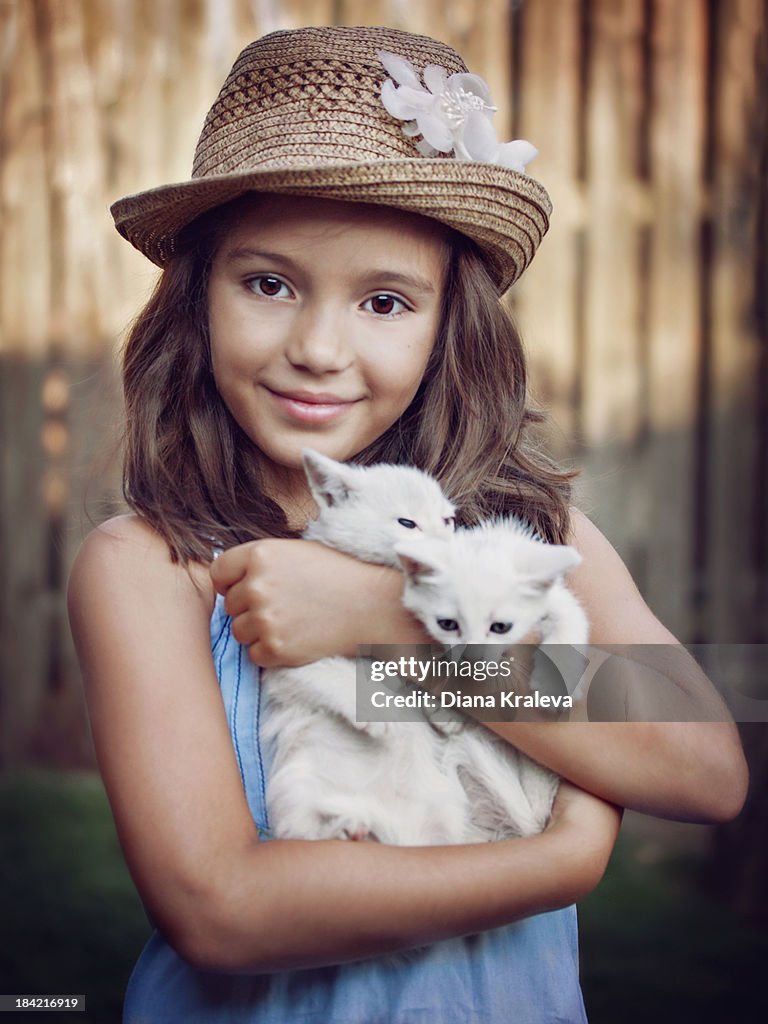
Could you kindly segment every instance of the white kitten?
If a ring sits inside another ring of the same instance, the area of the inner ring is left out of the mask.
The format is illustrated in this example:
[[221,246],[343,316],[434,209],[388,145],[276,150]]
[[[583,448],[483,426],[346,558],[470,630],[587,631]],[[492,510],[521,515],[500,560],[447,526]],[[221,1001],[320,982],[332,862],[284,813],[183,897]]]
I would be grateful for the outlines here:
[[[443,644],[496,644],[497,658],[505,648],[519,642],[535,628],[545,644],[585,644],[588,639],[588,621],[576,598],[566,587],[562,576],[582,560],[574,548],[540,542],[530,528],[512,517],[458,532],[443,541],[427,539],[417,547],[406,542],[396,547],[407,578],[403,604],[417,616],[434,639]],[[464,729],[450,742],[446,763],[455,765],[470,796],[476,838],[499,838],[511,834],[528,835],[541,831],[547,823],[559,779],[548,769],[531,760],[484,726],[466,717]]]
[[[356,721],[356,662],[336,657],[297,668],[264,670],[262,676],[266,703],[262,737],[273,747],[273,759],[266,792],[270,827],[279,838],[374,838],[383,842],[406,845],[462,842],[468,814],[467,796],[455,771],[446,769],[440,755],[441,734],[426,722],[368,723]],[[403,538],[418,535],[441,537],[452,535],[455,509],[433,478],[413,467],[382,465],[363,467],[344,465],[313,452],[304,451],[304,467],[320,514],[303,535],[369,562],[400,567],[394,548]]]
[[472,528],[459,530],[444,539],[426,539],[416,548],[401,540],[396,550],[407,576],[404,605],[417,616],[436,640],[446,645],[499,643],[509,646],[519,642],[535,628],[541,635],[543,643],[586,643],[588,628],[586,617],[577,600],[564,584],[563,575],[581,562],[580,556],[573,547],[543,543],[528,525],[513,517],[488,522]]

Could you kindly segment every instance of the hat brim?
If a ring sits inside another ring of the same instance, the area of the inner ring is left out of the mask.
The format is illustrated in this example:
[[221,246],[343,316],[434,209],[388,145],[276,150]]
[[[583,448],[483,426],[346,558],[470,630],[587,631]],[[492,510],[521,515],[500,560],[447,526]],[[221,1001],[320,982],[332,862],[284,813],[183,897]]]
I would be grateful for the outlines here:
[[200,215],[249,191],[308,196],[387,206],[432,218],[472,238],[485,253],[490,271],[501,292],[505,291],[529,264],[549,225],[551,205],[547,192],[535,179],[501,166],[445,159],[413,159],[286,169],[270,169],[202,177],[185,182],[166,185],[119,199],[110,207],[118,232],[161,268],[176,254],[179,232]]

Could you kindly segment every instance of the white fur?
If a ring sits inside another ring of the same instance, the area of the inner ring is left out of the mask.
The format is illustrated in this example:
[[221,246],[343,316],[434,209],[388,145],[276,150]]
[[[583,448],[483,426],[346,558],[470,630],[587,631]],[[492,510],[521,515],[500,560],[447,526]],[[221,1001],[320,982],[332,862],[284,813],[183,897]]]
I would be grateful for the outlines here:
[[[534,629],[541,633],[543,643],[584,644],[588,639],[588,623],[581,606],[562,580],[565,573],[581,561],[574,548],[540,542],[529,528],[511,517],[461,531],[442,541],[427,539],[417,547],[406,542],[396,547],[407,578],[403,603],[418,617],[432,637],[443,644],[495,644],[498,652],[520,641]],[[466,718],[464,728],[450,741],[446,762],[455,766],[471,799],[473,824],[477,838],[500,838],[509,834],[527,835],[542,831],[549,817],[559,779],[549,770],[528,758],[484,726]]]
[[[463,840],[468,812],[467,796],[455,771],[446,768],[440,755],[441,736],[428,722],[368,723],[356,721],[356,662],[341,658],[331,658],[298,668],[265,670],[261,675],[266,699],[263,737],[275,751],[266,794],[271,829],[279,838],[372,838],[395,844],[455,843]],[[341,464],[309,451],[304,453],[305,470],[320,513],[303,535],[368,561],[398,567],[395,544],[407,538],[452,535],[454,508],[433,478],[412,467],[384,465],[363,468]],[[417,524],[410,529],[401,519]]]
[[[446,497],[435,479],[415,467],[385,464],[363,467],[339,463],[309,450],[304,450],[304,463],[311,490],[320,510],[318,518],[310,522],[304,534],[305,538],[316,540],[365,561],[400,568],[394,546],[405,541],[427,537],[440,538],[452,535],[455,507]],[[399,522],[406,518],[417,524],[410,529]]]
[[[391,723],[356,722],[356,662],[341,658],[330,658],[300,668],[264,670],[262,677],[266,700],[263,737],[275,751],[267,788],[267,809],[274,834],[282,838],[372,838],[402,846],[480,841],[541,831],[548,818],[558,781],[555,775],[523,755],[482,725],[462,716],[443,724],[427,720]],[[364,468],[344,465],[307,451],[304,465],[320,514],[304,534],[363,560],[404,567],[407,575],[405,602],[436,640],[444,644],[502,642],[509,647],[537,626],[548,643],[586,643],[587,625],[583,612],[562,581],[563,574],[580,560],[574,549],[542,544],[521,524],[511,519],[453,534],[454,509],[433,479],[413,468],[384,465]],[[440,630],[437,619],[455,618],[460,632]],[[512,623],[506,634],[490,631],[492,622]],[[410,530],[399,519],[408,519],[418,524]]]
[[[588,629],[586,617],[577,600],[564,584],[563,575],[582,560],[575,549],[567,546],[547,544],[537,539],[530,528],[513,518],[496,520],[470,529],[459,530],[446,541],[426,538],[417,549],[403,540],[396,549],[407,578],[403,604],[424,623],[431,636],[443,644],[516,644],[535,628],[542,634],[542,643],[586,643]],[[455,622],[458,628],[449,630],[439,624],[447,620]]]

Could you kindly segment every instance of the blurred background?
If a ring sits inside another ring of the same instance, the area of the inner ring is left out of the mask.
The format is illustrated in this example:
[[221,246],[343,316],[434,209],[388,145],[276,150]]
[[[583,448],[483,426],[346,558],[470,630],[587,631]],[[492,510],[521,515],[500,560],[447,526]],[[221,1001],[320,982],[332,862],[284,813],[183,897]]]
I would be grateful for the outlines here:
[[[532,266],[510,297],[531,361],[533,398],[551,414],[546,442],[567,463],[582,468],[577,500],[617,547],[652,609],[683,642],[768,644],[768,0],[64,0],[0,0],[0,895],[0,992],[86,992],[93,1021],[118,1021],[122,988],[148,928],[121,860],[95,764],[65,612],[66,573],[79,543],[93,524],[121,509],[116,443],[121,419],[117,363],[125,330],[151,288],[157,272],[112,229],[107,205],[121,195],[189,176],[193,149],[205,114],[241,46],[269,30],[311,24],[386,24],[436,36],[454,45],[492,88],[500,139],[527,137],[541,152],[531,170],[549,189],[555,206],[551,230]],[[737,822],[717,829],[660,822],[629,814],[608,877],[581,909],[583,985],[591,1021],[752,1021],[768,938],[768,729],[756,724],[742,730],[753,773],[749,803]]]

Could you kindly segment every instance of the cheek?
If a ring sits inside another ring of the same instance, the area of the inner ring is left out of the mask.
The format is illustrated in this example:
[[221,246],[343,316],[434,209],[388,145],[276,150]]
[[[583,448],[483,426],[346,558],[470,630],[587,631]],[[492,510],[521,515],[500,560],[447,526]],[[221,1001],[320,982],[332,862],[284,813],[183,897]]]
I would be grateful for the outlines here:
[[405,366],[401,363],[396,367],[390,367],[376,374],[372,382],[374,394],[381,402],[385,403],[390,411],[399,414],[407,408],[417,391],[423,376],[423,368],[421,363]]
[[218,387],[221,388],[231,356],[230,350],[232,334],[231,325],[227,323],[227,318],[221,315],[216,304],[210,302],[209,311],[209,336],[211,364],[214,378]]
[[394,401],[409,401],[416,393],[424,375],[422,366],[402,367],[399,373],[395,371],[384,376],[382,383],[382,391]]
[[215,385],[221,397],[227,404],[231,404],[236,393],[236,383],[239,376],[237,369],[233,366],[231,361],[221,349],[212,345],[211,360],[212,373]]
[[248,329],[242,321],[235,317],[218,317],[214,315],[209,318],[211,354],[211,362],[214,378],[220,389],[227,381],[248,380],[262,360],[264,346],[254,344],[254,331]]
[[387,354],[387,358],[376,359],[369,367],[371,379],[375,381],[380,395],[389,397],[393,401],[408,403],[414,396],[423,378],[433,345],[431,334]]
[[214,280],[209,288],[208,320],[212,367],[216,381],[233,373],[243,373],[252,364],[258,353],[253,339],[262,336],[263,331],[259,330],[260,325],[253,322],[253,316],[243,304],[243,297],[226,283]]

